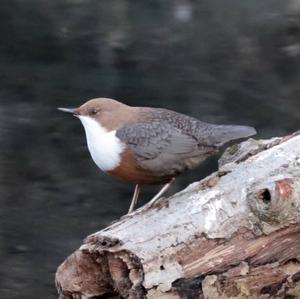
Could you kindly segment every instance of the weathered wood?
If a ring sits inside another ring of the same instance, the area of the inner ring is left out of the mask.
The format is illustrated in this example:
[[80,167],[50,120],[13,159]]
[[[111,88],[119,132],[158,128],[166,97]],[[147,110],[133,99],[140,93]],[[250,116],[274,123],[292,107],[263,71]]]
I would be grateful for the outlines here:
[[300,298],[300,135],[296,133],[287,137],[261,141],[249,140],[239,145],[229,148],[220,160],[219,171],[199,182],[194,183],[181,192],[167,199],[162,199],[154,207],[144,206],[105,229],[87,237],[80,249],[74,252],[58,269],[56,275],[56,283],[61,299],[66,298],[189,298]]

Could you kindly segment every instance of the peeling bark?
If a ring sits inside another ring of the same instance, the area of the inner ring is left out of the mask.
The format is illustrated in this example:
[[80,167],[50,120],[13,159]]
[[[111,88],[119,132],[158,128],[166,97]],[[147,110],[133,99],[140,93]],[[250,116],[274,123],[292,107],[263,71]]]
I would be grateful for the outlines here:
[[153,207],[145,206],[130,214],[125,216],[107,228],[89,236],[84,240],[84,244],[67,259],[58,269],[56,275],[56,283],[60,298],[129,298],[133,299],[144,298],[160,299],[179,298],[193,299],[204,298],[300,298],[300,135],[296,133],[290,136],[258,141],[251,139],[227,149],[219,162],[219,171],[198,182],[194,183],[184,190],[167,199],[162,199]]

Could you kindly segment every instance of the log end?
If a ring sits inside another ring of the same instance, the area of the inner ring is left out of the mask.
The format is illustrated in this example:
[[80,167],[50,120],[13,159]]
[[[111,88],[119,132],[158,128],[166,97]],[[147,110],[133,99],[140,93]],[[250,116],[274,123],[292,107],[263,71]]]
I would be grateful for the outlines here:
[[58,268],[55,279],[60,299],[67,299],[76,298],[81,299],[97,298],[102,295],[109,296],[109,298],[119,298],[118,296],[134,298],[143,298],[144,290],[142,286],[143,276],[142,266],[137,257],[128,251],[123,250],[112,252],[107,251],[102,248],[95,248],[92,250],[84,250],[80,249],[76,251],[65,260]]

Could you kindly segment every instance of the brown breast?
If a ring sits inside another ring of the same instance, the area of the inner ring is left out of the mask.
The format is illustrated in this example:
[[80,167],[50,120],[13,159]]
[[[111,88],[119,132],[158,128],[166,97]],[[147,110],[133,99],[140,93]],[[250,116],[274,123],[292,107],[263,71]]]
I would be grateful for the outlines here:
[[137,163],[133,151],[128,148],[121,154],[121,162],[119,166],[113,170],[107,172],[108,174],[125,181],[130,182],[136,184],[162,184],[168,182],[172,177],[161,176],[161,173],[153,173],[139,167]]

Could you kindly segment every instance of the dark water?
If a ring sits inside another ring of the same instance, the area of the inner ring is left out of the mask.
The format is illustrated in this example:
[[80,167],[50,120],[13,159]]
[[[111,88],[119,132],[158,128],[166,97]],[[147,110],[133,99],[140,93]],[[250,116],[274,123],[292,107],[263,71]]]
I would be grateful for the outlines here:
[[[130,201],[132,186],[114,180],[98,171],[88,155],[82,127],[77,120],[56,110],[58,106],[77,106],[90,98],[102,96],[115,98],[132,105],[162,106],[195,116],[203,120],[218,123],[248,124],[257,127],[260,138],[281,135],[299,129],[300,112],[300,21],[297,11],[297,1],[235,1],[199,1],[169,0],[161,1],[41,0],[10,0],[1,2],[0,9],[0,155],[0,299],[57,298],[53,282],[55,270],[65,257],[78,247],[85,236],[105,226],[125,213]],[[171,192],[178,190],[215,169],[215,162],[211,163],[180,178]],[[144,190],[143,199],[149,199],[157,188],[151,187]]]

